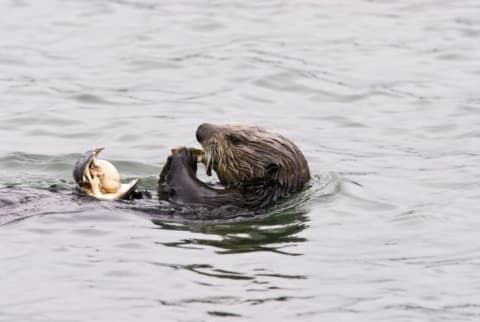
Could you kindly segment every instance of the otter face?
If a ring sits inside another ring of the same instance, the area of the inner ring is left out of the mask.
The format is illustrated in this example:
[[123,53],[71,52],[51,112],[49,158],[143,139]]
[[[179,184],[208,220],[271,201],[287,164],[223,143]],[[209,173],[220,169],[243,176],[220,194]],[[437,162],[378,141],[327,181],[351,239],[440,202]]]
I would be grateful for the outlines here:
[[310,178],[308,163],[299,149],[289,140],[281,135],[269,132],[259,127],[242,125],[216,125],[205,123],[199,126],[196,132],[197,139],[204,149],[202,160],[206,167],[208,175],[211,175],[211,169],[215,170],[220,180],[225,187],[239,186],[254,183],[260,183],[281,186],[285,192],[299,191]]

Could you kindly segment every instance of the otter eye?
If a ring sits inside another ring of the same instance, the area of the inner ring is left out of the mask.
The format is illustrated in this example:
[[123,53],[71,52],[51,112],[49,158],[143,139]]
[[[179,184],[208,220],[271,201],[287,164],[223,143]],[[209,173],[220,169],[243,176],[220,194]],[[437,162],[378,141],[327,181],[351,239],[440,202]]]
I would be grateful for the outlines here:
[[228,137],[230,142],[235,145],[237,145],[241,143],[241,139],[239,137],[232,135],[231,135]]

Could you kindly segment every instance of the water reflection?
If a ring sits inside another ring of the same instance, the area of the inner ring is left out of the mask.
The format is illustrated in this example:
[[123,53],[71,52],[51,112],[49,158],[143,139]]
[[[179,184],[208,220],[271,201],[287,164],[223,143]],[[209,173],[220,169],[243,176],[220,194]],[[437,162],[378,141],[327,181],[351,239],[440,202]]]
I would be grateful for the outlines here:
[[304,242],[305,238],[297,236],[301,231],[308,227],[307,223],[308,219],[304,210],[290,211],[281,214],[270,214],[266,218],[249,222],[243,222],[231,224],[217,224],[213,225],[197,224],[183,224],[171,223],[156,219],[152,219],[152,222],[163,229],[172,230],[183,230],[201,233],[206,236],[213,235],[217,236],[221,239],[203,238],[195,238],[183,239],[179,241],[163,243],[162,244],[169,247],[194,248],[198,245],[215,247],[215,252],[221,254],[228,254],[261,251],[268,251],[286,255],[297,256],[303,254],[287,251],[289,244]]
[[288,248],[297,243],[306,242],[305,238],[299,236],[302,231],[308,227],[308,208],[322,199],[334,194],[339,190],[340,180],[334,173],[326,173],[313,177],[309,186],[305,191],[292,195],[276,205],[264,211],[234,213],[224,213],[220,211],[223,217],[214,216],[208,220],[197,220],[201,218],[208,218],[209,213],[205,214],[199,209],[187,209],[182,218],[178,218],[178,211],[171,210],[171,217],[158,214],[158,208],[153,210],[151,221],[161,229],[196,232],[201,233],[201,236],[215,236],[219,238],[193,238],[183,239],[179,241],[162,243],[167,247],[196,248],[200,245],[214,247],[217,254],[229,254],[264,251],[293,256],[303,255],[297,252],[289,251]]
[[209,264],[189,264],[185,265],[175,264],[170,264],[159,262],[151,262],[153,265],[172,268],[176,270],[184,270],[192,272],[200,275],[224,279],[247,280],[252,280],[256,277],[245,275],[244,273],[226,270],[218,269],[213,266]]

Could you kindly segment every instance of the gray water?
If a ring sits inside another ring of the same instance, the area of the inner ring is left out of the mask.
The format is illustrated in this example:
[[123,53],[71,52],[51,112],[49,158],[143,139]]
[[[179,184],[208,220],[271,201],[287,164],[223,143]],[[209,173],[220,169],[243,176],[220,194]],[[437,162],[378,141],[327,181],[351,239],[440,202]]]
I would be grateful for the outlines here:
[[[0,6],[0,321],[448,321],[480,321],[480,1],[302,1],[248,1],[2,0]],[[141,177],[143,189],[154,190],[156,179],[170,148],[178,145],[197,146],[194,129],[204,121],[215,123],[243,123],[260,125],[290,137],[304,151],[314,176],[308,190],[274,207],[266,216],[235,222],[180,222],[154,216],[155,200],[132,202],[95,202],[76,193],[70,171],[81,152],[103,145],[103,156],[118,166],[124,178]]]

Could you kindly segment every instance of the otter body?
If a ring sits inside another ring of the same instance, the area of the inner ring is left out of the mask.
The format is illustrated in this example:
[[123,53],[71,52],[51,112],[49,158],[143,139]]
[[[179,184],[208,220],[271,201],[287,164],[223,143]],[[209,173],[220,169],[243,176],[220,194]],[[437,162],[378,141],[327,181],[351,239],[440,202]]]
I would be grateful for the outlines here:
[[160,199],[176,202],[197,204],[205,206],[215,207],[231,205],[241,208],[252,209],[265,207],[270,205],[280,198],[303,189],[310,178],[310,173],[307,161],[296,145],[285,137],[265,130],[259,127],[240,125],[216,125],[205,123],[199,126],[196,132],[197,139],[204,149],[204,153],[200,161],[205,164],[207,175],[215,171],[224,188],[218,189],[212,187],[199,180],[196,176],[197,166],[197,159],[189,148],[183,148],[172,151],[160,175],[158,192]]

